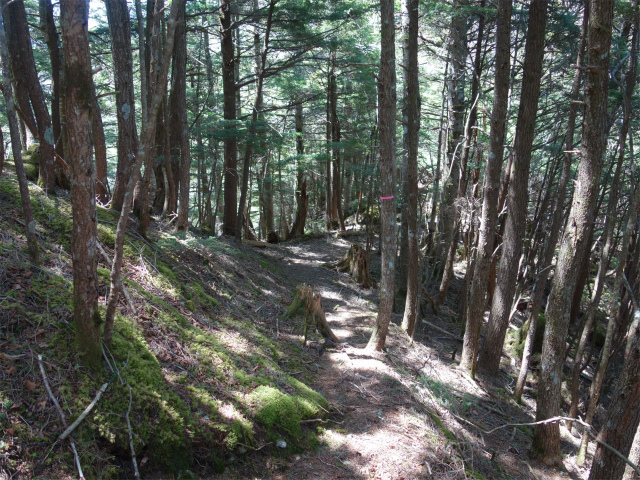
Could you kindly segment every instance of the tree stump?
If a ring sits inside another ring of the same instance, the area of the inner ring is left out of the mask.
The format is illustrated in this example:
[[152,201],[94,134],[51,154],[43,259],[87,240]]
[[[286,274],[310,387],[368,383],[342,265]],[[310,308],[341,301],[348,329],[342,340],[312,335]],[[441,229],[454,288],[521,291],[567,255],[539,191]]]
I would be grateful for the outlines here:
[[319,333],[325,338],[329,339],[336,344],[341,342],[332,331],[326,319],[321,302],[321,296],[313,291],[309,286],[303,284],[296,287],[293,300],[285,313],[283,318],[289,318],[299,314],[303,315],[304,319],[304,338],[303,343],[306,344],[307,332],[309,324],[314,325]]
[[369,271],[370,265],[370,255],[360,244],[353,244],[345,256],[339,261],[327,265],[338,269],[341,272],[349,272],[353,279],[364,288],[370,288],[374,286],[375,282],[371,276]]

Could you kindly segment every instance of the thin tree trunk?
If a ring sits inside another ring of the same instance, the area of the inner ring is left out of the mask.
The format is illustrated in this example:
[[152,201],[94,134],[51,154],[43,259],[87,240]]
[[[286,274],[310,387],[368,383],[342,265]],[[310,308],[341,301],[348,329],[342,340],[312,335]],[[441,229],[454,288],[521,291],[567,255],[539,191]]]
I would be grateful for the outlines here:
[[379,310],[375,325],[367,348],[379,351],[384,347],[392,312],[395,286],[396,233],[395,210],[395,127],[396,123],[395,118],[396,105],[394,4],[393,0],[381,0],[381,50],[378,86],[378,122],[380,141],[380,208],[382,269],[381,273]]
[[490,142],[483,191],[483,202],[476,260],[468,308],[460,367],[469,371],[475,371],[475,367],[483,318],[486,304],[485,295],[487,288],[487,278],[492,263],[493,245],[498,215],[497,205],[504,149],[505,129],[509,91],[511,14],[512,4],[511,0],[500,0],[498,4],[498,13],[496,39],[496,63],[494,97],[490,129]]
[[[541,421],[558,415],[560,408],[562,376],[570,301],[573,296],[579,271],[579,259],[589,246],[587,242],[598,192],[606,144],[605,133],[607,105],[609,54],[612,32],[613,0],[591,0],[587,46],[586,63],[591,66],[585,73],[585,106],[583,126],[582,152],[577,182],[570,214],[561,245],[547,308],[546,323],[542,354],[542,366],[539,389],[544,395],[538,395],[536,420]],[[533,450],[546,464],[562,464],[558,423],[539,424],[534,431]]]
[[40,26],[49,51],[51,66],[51,115],[54,141],[56,153],[64,158],[64,154],[61,129],[60,108],[61,58],[60,60],[59,38],[54,20],[53,12],[53,8],[51,0],[39,0]]
[[153,159],[152,155],[156,121],[162,98],[166,90],[168,68],[172,54],[177,17],[183,0],[174,0],[171,5],[166,42],[164,46],[164,57],[161,63],[159,59],[159,42],[160,32],[159,17],[162,13],[163,9],[161,2],[157,2],[152,23],[152,29],[155,39],[150,48],[149,86],[150,90],[147,121],[142,125],[141,140],[124,197],[124,201],[117,227],[114,250],[115,250],[111,271],[109,296],[107,300],[107,305],[104,332],[104,341],[108,346],[112,337],[115,312],[119,293],[122,286],[121,271],[122,267],[124,239],[126,231],[126,226],[131,208],[134,188],[140,175],[141,164],[151,169]]
[[[250,172],[250,167],[253,150],[253,137],[255,137],[257,128],[258,116],[263,107],[262,102],[262,92],[264,80],[264,73],[265,69],[271,29],[273,13],[277,0],[271,0],[269,7],[265,32],[264,43],[261,55],[261,63],[258,74],[256,96],[252,113],[251,125],[248,133],[243,164],[243,175],[240,201],[237,215],[238,221],[236,225],[235,234],[236,240],[240,241],[242,236],[242,231],[244,223],[245,208],[247,201],[247,195]],[[286,237],[286,230],[284,234]]]
[[92,123],[92,134],[96,171],[96,193],[101,204],[106,204],[109,199],[107,172],[107,149],[102,119],[101,111],[95,91],[93,80],[91,84],[93,96],[91,121]]
[[501,355],[509,319],[522,248],[522,241],[525,228],[528,199],[528,187],[531,153],[533,144],[542,69],[548,0],[532,0],[529,9],[529,20],[525,50],[525,57],[523,66],[524,74],[514,145],[514,157],[508,193],[508,210],[503,240],[502,253],[498,273],[497,289],[493,298],[486,336],[478,358],[478,368],[491,375],[496,375],[499,371]]

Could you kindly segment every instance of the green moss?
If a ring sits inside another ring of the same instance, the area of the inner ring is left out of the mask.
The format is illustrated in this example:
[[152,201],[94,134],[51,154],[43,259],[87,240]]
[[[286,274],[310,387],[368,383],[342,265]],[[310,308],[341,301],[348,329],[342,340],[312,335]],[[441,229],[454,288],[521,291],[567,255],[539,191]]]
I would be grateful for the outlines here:
[[115,248],[115,227],[101,223],[98,223],[97,228],[97,232],[98,240],[106,246],[110,248]]
[[24,167],[27,180],[33,182],[37,181],[39,173],[39,168],[37,165],[29,164],[24,164]]

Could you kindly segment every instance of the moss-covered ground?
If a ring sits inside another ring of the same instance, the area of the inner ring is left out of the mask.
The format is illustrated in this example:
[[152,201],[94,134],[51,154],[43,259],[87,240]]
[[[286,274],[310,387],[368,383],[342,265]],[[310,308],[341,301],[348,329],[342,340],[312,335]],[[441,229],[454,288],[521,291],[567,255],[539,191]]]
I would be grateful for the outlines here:
[[[232,463],[250,464],[252,452],[288,454],[316,444],[317,436],[302,420],[321,419],[329,407],[324,397],[294,377],[306,378],[304,352],[296,343],[280,339],[262,314],[268,309],[283,311],[291,288],[266,259],[229,241],[172,233],[169,229],[153,231],[146,240],[136,234],[133,220],[125,245],[125,286],[136,311],[121,297],[112,344],[104,350],[104,369],[91,372],[78,363],[73,344],[72,268],[70,246],[72,219],[68,198],[48,195],[31,185],[31,202],[37,225],[42,262],[38,267],[28,262],[18,187],[15,177],[5,174],[0,179],[0,413],[0,454],[7,469],[22,478],[59,478],[77,475],[73,454],[67,442],[55,443],[64,428],[44,386],[36,355],[41,354],[52,391],[70,422],[76,419],[93,399],[103,382],[109,386],[97,405],[73,434],[86,478],[127,478],[132,476],[127,413],[130,419],[133,448],[143,476],[202,477],[224,472]],[[98,238],[108,255],[112,254],[118,214],[100,207],[98,213]],[[99,268],[99,304],[104,305],[109,286],[109,263],[101,257]],[[281,439],[288,444],[284,450],[275,446]]]

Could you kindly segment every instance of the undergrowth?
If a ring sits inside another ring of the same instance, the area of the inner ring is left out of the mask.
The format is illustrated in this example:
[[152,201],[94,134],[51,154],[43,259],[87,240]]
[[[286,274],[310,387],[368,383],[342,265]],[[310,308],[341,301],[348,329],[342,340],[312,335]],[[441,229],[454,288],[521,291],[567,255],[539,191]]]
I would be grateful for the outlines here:
[[[45,389],[36,358],[41,353],[52,392],[72,423],[88,405],[104,382],[109,386],[97,405],[74,432],[81,465],[87,478],[116,478],[132,476],[127,413],[132,425],[133,445],[142,474],[207,475],[225,470],[231,459],[259,450],[269,452],[272,442],[286,438],[289,453],[318,441],[301,429],[301,420],[322,418],[329,407],[325,398],[290,375],[287,365],[297,368],[305,364],[291,359],[300,353],[299,346],[276,340],[267,323],[247,307],[253,299],[278,292],[271,303],[280,305],[284,281],[273,267],[227,241],[152,231],[152,242],[137,235],[131,227],[125,246],[125,287],[135,307],[135,313],[121,297],[112,343],[106,351],[103,371],[93,373],[80,365],[73,349],[71,235],[72,228],[71,209],[67,198],[49,196],[31,185],[31,201],[38,232],[42,263],[39,267],[29,264],[23,232],[20,198],[14,177],[0,176],[0,291],[0,336],[4,352],[0,357],[0,425],[3,435],[0,446],[7,468],[21,477],[56,477],[75,474],[74,458],[67,442],[54,443],[64,428]],[[98,208],[98,239],[111,256],[118,216],[110,210]],[[110,266],[100,258],[98,301],[103,305],[109,289]]]

